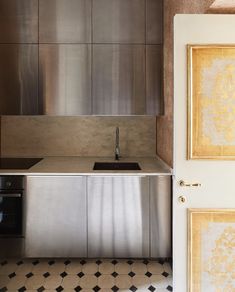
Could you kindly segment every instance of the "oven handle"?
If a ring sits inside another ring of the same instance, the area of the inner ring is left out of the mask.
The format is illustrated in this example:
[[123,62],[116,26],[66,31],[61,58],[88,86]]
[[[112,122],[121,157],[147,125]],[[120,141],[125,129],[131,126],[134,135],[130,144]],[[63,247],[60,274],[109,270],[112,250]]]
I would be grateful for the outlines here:
[[9,194],[5,193],[7,194],[1,194],[0,192],[0,197],[4,197],[2,198],[7,197],[19,198],[23,196],[22,195],[21,193],[7,193]]

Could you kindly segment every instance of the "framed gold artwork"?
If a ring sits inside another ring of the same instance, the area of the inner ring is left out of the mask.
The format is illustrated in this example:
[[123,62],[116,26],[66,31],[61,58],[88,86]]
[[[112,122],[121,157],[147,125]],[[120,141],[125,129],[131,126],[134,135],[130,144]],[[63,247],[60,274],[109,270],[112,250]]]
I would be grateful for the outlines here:
[[235,159],[235,44],[233,45],[188,45],[187,49],[188,51],[188,152],[187,159]]
[[231,210],[227,209],[219,209],[215,210],[209,209],[188,209],[188,280],[188,291],[193,292],[208,292],[221,291],[231,292],[235,291],[235,213],[235,209]]

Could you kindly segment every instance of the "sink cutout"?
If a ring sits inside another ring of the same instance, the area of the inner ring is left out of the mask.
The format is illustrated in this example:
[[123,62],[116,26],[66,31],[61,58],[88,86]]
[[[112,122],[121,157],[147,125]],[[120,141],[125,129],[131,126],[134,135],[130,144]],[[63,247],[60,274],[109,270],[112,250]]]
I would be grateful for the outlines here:
[[94,170],[141,170],[141,169],[138,163],[136,162],[95,162],[93,169]]

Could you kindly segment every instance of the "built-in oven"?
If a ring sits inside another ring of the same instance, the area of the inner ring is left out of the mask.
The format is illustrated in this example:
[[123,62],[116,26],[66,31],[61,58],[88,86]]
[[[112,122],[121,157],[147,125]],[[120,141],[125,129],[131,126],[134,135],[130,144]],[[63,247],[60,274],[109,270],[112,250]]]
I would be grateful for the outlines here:
[[[23,211],[24,189],[24,176],[17,176],[5,175],[0,177],[0,250],[5,253],[11,255],[16,255],[15,252],[19,254],[22,247],[23,239]],[[0,256],[2,256],[1,253],[0,251]]]

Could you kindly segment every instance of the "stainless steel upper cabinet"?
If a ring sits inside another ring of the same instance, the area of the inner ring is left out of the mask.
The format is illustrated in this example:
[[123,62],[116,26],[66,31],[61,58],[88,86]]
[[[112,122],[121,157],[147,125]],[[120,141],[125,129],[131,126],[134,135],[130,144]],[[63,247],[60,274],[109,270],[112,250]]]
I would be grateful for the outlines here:
[[146,0],[146,42],[149,44],[161,44],[163,40],[163,0]]
[[0,114],[5,115],[17,115],[21,114],[26,115],[35,115],[39,113],[38,88],[38,46],[33,44],[0,44]]
[[162,64],[163,66],[162,58],[162,54],[163,54],[161,45],[147,45],[146,48],[146,114],[151,115],[158,115],[163,114],[163,97],[162,99],[163,94],[162,91],[163,79]]
[[93,43],[145,43],[145,0],[94,0],[93,3]]
[[0,0],[0,43],[38,43],[38,0]]
[[147,177],[143,178],[133,176],[129,177],[121,176],[119,177],[88,177],[88,257],[141,257],[149,257],[149,181]]
[[91,43],[91,0],[39,0],[39,39],[40,43]]
[[146,110],[145,99],[145,45],[109,45],[93,45],[93,91],[93,114],[103,115],[110,114],[114,115],[145,114]]
[[73,44],[57,45],[42,45],[39,46],[39,57],[40,61],[39,72],[39,92],[40,98],[43,102],[43,113],[50,115],[74,115],[91,114],[91,52],[90,45],[77,45]]

